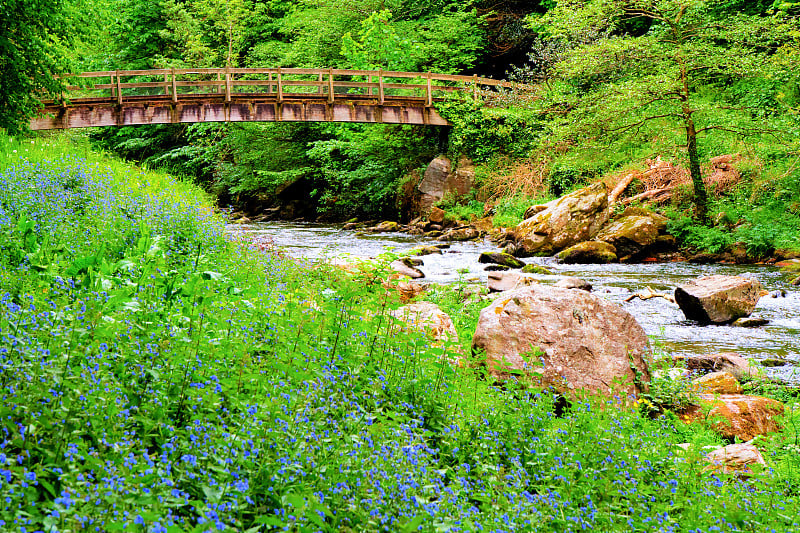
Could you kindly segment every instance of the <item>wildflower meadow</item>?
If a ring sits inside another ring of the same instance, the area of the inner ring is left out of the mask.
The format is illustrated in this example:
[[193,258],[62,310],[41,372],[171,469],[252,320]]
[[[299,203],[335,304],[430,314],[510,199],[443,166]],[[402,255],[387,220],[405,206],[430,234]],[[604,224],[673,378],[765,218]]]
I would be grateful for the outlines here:
[[[667,409],[657,414],[619,399],[590,398],[566,404],[550,391],[490,380],[474,365],[453,366],[450,355],[468,350],[469,338],[462,334],[462,344],[440,344],[407,328],[387,312],[401,305],[395,294],[383,288],[381,265],[350,272],[326,264],[302,265],[226,237],[223,219],[202,191],[173,177],[137,168],[55,138],[0,141],[0,484],[0,531],[38,532],[127,531],[155,533],[223,531],[258,532],[412,531],[561,532],[593,531],[732,532],[799,531],[800,448],[790,403],[783,433],[760,438],[769,466],[748,478],[704,471],[703,454],[723,441],[704,424],[689,425]],[[436,300],[467,332],[480,307],[463,307],[454,287],[441,287]]]

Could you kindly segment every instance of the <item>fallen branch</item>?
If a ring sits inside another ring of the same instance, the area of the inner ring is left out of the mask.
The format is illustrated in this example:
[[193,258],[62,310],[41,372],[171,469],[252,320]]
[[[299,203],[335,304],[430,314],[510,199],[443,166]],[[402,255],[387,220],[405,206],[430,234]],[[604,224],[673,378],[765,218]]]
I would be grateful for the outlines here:
[[636,175],[635,173],[630,173],[621,180],[614,188],[609,195],[608,200],[609,205],[612,205],[616,203],[618,198],[627,188],[634,179]]
[[[621,202],[624,206],[634,202],[642,200],[662,200],[668,198],[672,193],[672,188],[663,188],[661,189],[656,189],[644,192],[636,195],[632,197],[626,199]],[[663,194],[663,197],[659,197]]]
[[636,298],[640,298],[642,300],[648,300],[652,298],[663,298],[668,301],[674,304],[676,300],[671,295],[664,293],[659,293],[655,292],[652,288],[648,286],[643,292],[639,292],[631,295],[625,299],[625,302],[629,302]]

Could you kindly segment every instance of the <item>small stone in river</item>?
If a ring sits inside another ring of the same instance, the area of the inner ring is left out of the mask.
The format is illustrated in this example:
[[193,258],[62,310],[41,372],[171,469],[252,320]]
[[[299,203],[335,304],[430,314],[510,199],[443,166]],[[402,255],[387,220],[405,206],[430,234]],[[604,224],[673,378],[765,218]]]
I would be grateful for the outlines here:
[[424,278],[425,276],[423,272],[416,268],[407,266],[404,262],[399,260],[391,263],[390,267],[396,272],[400,274],[408,277],[414,279]]
[[520,268],[526,265],[522,261],[508,254],[495,252],[484,252],[480,254],[478,262],[483,264],[492,263],[499,265],[503,265],[512,268]]
[[592,292],[592,285],[584,280],[574,277],[567,277],[558,281],[555,285],[555,287],[569,289],[577,289],[584,290],[588,292]]
[[440,248],[436,246],[430,246],[426,245],[412,249],[409,253],[410,255],[421,256],[435,254],[443,254]]
[[791,362],[787,360],[783,359],[775,358],[768,358],[760,361],[760,364],[765,367],[781,367],[786,366],[791,364]]
[[796,287],[800,286],[800,276],[796,277],[791,283],[791,285]]
[[774,290],[776,291],[772,291],[768,294],[773,298],[778,298],[785,297],[786,295],[786,291],[784,290]]
[[490,272],[495,271],[505,271],[510,270],[510,267],[508,266],[496,264],[492,264],[485,267],[484,271]]
[[424,264],[423,260],[417,257],[405,257],[401,258],[401,260],[405,265],[413,268],[414,267],[423,266]]
[[753,328],[763,326],[769,324],[770,321],[766,319],[754,317],[747,317],[743,318],[736,319],[732,324],[734,326],[740,327]]
[[532,274],[553,275],[552,271],[542,266],[534,264],[527,264],[522,268],[522,272],[528,274]]

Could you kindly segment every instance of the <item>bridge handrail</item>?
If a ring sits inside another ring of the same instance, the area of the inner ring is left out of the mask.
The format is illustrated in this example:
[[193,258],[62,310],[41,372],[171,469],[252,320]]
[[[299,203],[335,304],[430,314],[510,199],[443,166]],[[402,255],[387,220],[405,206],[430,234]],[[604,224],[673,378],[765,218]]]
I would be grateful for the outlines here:
[[[86,97],[69,98],[69,94],[76,91],[111,90],[110,98],[122,106],[125,91],[135,89],[163,89],[162,96],[170,95],[173,102],[177,102],[180,95],[178,89],[189,87],[209,87],[216,88],[215,92],[201,94],[219,96],[224,92],[226,101],[230,101],[236,87],[267,87],[266,94],[276,95],[279,102],[286,95],[323,95],[331,102],[338,97],[343,97],[357,89],[365,89],[367,95],[377,97],[382,104],[388,90],[421,91],[423,95],[415,98],[424,99],[427,105],[432,105],[435,92],[471,91],[476,99],[484,89],[495,90],[515,88],[518,84],[476,76],[377,70],[292,68],[195,68],[97,71],[61,75],[64,80],[108,78],[110,83],[95,83],[90,86],[68,85],[61,100],[79,100]],[[163,77],[163,81],[123,82],[122,78],[133,77]],[[423,83],[397,83],[399,79],[420,80]],[[215,76],[216,79],[186,79],[198,76]],[[312,76],[317,79],[285,79],[298,76]],[[314,92],[296,92],[297,88],[310,89]],[[365,77],[367,81],[353,80],[354,77]],[[347,90],[337,94],[336,88]],[[257,79],[246,79],[241,76],[253,77]],[[265,93],[260,91],[248,95]],[[349,76],[349,82],[342,79]]]

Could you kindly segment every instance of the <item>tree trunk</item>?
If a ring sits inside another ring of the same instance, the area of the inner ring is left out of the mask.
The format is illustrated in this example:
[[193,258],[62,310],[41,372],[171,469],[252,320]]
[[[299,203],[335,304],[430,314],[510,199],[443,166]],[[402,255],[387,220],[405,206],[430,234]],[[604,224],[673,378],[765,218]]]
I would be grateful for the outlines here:
[[689,160],[689,168],[694,191],[695,217],[702,223],[708,225],[708,197],[702,177],[697,147],[697,134],[695,125],[690,113],[684,112],[684,118],[687,137],[687,148]]

